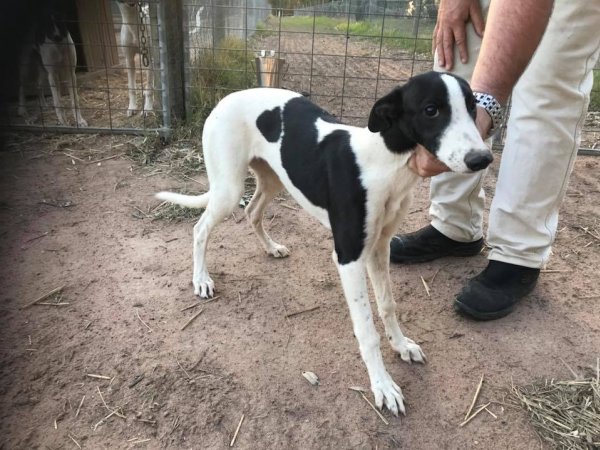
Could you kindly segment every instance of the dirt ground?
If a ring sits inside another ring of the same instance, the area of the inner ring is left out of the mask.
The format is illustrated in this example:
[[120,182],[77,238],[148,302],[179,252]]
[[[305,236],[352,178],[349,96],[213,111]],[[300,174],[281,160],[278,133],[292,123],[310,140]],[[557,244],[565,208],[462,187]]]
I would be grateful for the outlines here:
[[[332,241],[327,231],[284,194],[268,208],[266,223],[273,236],[293,251],[290,257],[279,261],[265,255],[240,210],[215,229],[207,255],[218,297],[215,301],[183,310],[197,302],[191,287],[191,238],[193,221],[169,222],[153,219],[154,193],[165,188],[201,192],[207,188],[204,174],[174,178],[153,167],[143,167],[126,157],[132,145],[132,137],[13,135],[5,152],[0,153],[0,319],[0,449],[117,448],[215,449],[228,447],[243,416],[234,447],[246,449],[386,449],[527,449],[543,447],[523,413],[504,398],[512,383],[525,384],[544,378],[572,378],[571,371],[593,365],[600,354],[600,292],[597,273],[600,263],[600,159],[581,156],[576,165],[562,213],[554,255],[535,292],[511,316],[491,323],[475,323],[455,315],[450,303],[465,281],[486,266],[485,254],[469,259],[451,259],[415,266],[391,268],[399,315],[407,334],[421,344],[429,359],[426,365],[407,365],[383,342],[382,351],[388,369],[407,399],[407,417],[396,418],[384,411],[387,426],[350,386],[368,387],[368,377],[360,356],[335,268],[330,259]],[[336,114],[350,116],[346,106],[334,98],[345,92],[359,116],[368,105],[350,95],[378,95],[413,71],[392,58],[380,60],[381,83],[359,78],[372,65],[371,49],[360,43],[349,48],[357,58],[318,60],[312,67],[302,38],[288,44],[285,38],[279,43],[294,67],[310,66],[310,71],[289,71],[284,79],[286,88],[312,91],[316,100]],[[411,231],[427,224],[428,182],[418,184],[414,205],[401,231]],[[486,378],[478,404],[491,403],[487,412],[460,428],[481,375]],[[333,42],[324,37],[315,44],[315,51],[337,53]],[[27,309],[23,306],[59,286],[61,293]],[[313,388],[301,375],[307,370],[317,373],[322,385]],[[83,80],[83,101],[103,103],[102,92],[93,97]],[[486,190],[493,192],[500,154],[489,173]],[[91,115],[90,125],[105,119],[100,109]],[[337,80],[329,76],[346,63],[346,70]],[[200,311],[204,311],[184,329],[184,325]]]
[[[108,448],[149,448],[214,449],[227,447],[243,417],[234,447],[249,449],[270,448],[530,449],[542,447],[524,412],[509,405],[504,398],[512,383],[524,384],[545,378],[572,378],[564,362],[575,370],[595,364],[600,348],[600,294],[597,273],[600,262],[600,160],[587,156],[578,159],[562,212],[553,258],[534,293],[510,317],[490,323],[475,323],[455,315],[450,303],[465,281],[486,265],[485,255],[467,259],[449,259],[410,267],[393,266],[390,272],[405,333],[421,344],[428,357],[427,365],[406,365],[383,341],[382,350],[388,370],[402,388],[407,400],[407,417],[396,418],[385,412],[387,426],[349,385],[368,387],[368,376],[361,361],[337,274],[330,258],[332,242],[329,233],[285,195],[268,207],[266,222],[273,236],[292,250],[291,257],[279,261],[264,254],[240,210],[215,229],[207,257],[219,297],[214,302],[181,311],[196,302],[191,287],[191,237],[193,221],[171,222],[152,220],[150,212],[158,203],[151,195],[161,189],[205,190],[205,176],[200,173],[185,183],[133,162],[124,155],[132,144],[132,137],[82,136],[64,137],[14,136],[0,156],[0,240],[3,262],[0,268],[0,351],[0,449]],[[427,181],[417,186],[415,203],[401,231],[413,230],[427,223]],[[479,403],[489,402],[492,414],[482,413],[464,427],[460,426],[482,373],[486,377]],[[33,307],[22,307],[57,286],[63,292]],[[313,388],[301,375],[306,369],[319,375],[321,385]],[[492,192],[500,157],[490,170],[486,190]],[[201,309],[202,313],[183,330],[183,326]],[[428,296],[422,278],[429,284]]]

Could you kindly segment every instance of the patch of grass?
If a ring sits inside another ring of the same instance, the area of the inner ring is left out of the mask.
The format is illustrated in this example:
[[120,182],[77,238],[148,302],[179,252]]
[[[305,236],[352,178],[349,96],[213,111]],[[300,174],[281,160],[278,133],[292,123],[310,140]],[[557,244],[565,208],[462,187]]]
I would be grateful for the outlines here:
[[281,18],[281,26],[279,22],[279,18],[271,17],[265,25],[261,26],[259,34],[278,33],[280,25],[282,32],[289,32],[324,33],[339,34],[380,41],[387,47],[396,48],[408,51],[414,51],[419,54],[431,56],[431,40],[434,24],[433,20],[421,19],[417,30],[414,26],[415,19],[406,17],[402,18],[387,18],[383,20],[350,21],[346,18],[341,18],[322,16],[313,17],[309,16],[293,16]]
[[528,386],[513,386],[512,393],[512,400],[527,411],[530,422],[536,430],[541,439],[552,448],[559,449],[586,450],[600,447],[600,367],[596,367],[596,372],[588,378],[580,378],[570,381],[558,381],[554,380],[538,383]]
[[140,165],[150,165],[156,162],[164,146],[163,140],[161,138],[158,134],[154,134],[145,136],[139,139],[134,139],[127,144],[129,144],[126,152],[127,156]]
[[593,69],[593,78],[594,78],[590,101],[589,111],[600,111],[600,68]]
[[246,43],[238,38],[229,37],[222,40],[216,49],[206,49],[198,55],[198,63],[191,73],[191,104],[194,111],[191,120],[196,126],[201,127],[205,119],[213,108],[223,97],[231,92],[252,87],[256,85],[256,77],[253,65],[254,57]]

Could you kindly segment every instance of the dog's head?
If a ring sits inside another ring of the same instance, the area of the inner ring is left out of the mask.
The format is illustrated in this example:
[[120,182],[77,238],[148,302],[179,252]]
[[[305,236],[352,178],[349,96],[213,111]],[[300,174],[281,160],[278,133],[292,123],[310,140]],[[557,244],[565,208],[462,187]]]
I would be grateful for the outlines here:
[[430,72],[414,77],[402,87],[397,88],[376,102],[371,111],[368,124],[369,131],[380,132],[387,146],[391,151],[400,152],[411,150],[419,143],[454,172],[472,172],[486,168],[493,160],[492,153],[481,137],[475,125],[476,105],[473,94],[467,82],[461,78],[445,73]]

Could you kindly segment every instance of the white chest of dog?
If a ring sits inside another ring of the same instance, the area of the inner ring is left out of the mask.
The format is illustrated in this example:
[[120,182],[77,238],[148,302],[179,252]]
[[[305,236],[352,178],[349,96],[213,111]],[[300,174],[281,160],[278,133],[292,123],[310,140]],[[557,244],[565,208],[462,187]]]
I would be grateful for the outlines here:
[[213,227],[234,211],[242,195],[248,166],[255,172],[257,181],[256,191],[245,212],[266,252],[276,257],[285,257],[290,253],[286,247],[275,242],[263,231],[262,218],[266,206],[284,186],[300,205],[332,231],[334,243],[333,258],[339,273],[361,355],[366,365],[377,407],[385,406],[395,414],[405,411],[401,390],[386,370],[380,350],[380,339],[375,327],[368,296],[367,273],[373,286],[379,313],[391,346],[406,361],[424,362],[425,357],[420,347],[402,333],[397,319],[389,275],[389,242],[406,213],[417,177],[408,168],[407,163],[415,146],[420,143],[454,171],[469,172],[485,168],[492,160],[492,154],[481,138],[474,123],[475,103],[471,90],[465,81],[450,75],[431,72],[415,77],[376,102],[370,114],[368,129],[339,124],[332,116],[300,95],[286,90],[263,88],[246,90],[229,95],[218,104],[205,122],[202,140],[210,191],[197,197],[165,192],[158,193],[157,198],[190,207],[207,208],[194,228],[194,258],[193,281],[195,294],[204,297],[213,296],[214,284],[207,271],[205,256],[208,238]]

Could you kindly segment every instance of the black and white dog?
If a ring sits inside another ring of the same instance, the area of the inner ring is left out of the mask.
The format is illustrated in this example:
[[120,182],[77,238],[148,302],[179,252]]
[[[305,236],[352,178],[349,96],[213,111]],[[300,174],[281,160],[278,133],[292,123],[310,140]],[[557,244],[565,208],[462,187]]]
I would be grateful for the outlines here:
[[33,65],[38,71],[38,89],[41,106],[45,106],[45,98],[42,90],[44,71],[47,73],[49,85],[52,93],[53,104],[59,124],[68,126],[61,100],[61,86],[65,85],[70,95],[73,114],[78,126],[85,128],[88,124],[81,114],[76,75],[77,57],[74,43],[66,25],[66,16],[60,7],[60,1],[41,2],[40,8],[28,16],[31,20],[26,26],[30,27],[26,44],[22,46],[20,62],[20,81],[18,114],[23,117],[27,117],[25,93],[25,85],[29,70]]
[[492,155],[475,126],[476,104],[472,93],[466,81],[451,75],[432,72],[415,77],[376,102],[371,111],[367,129],[344,125],[302,96],[286,90],[263,88],[245,90],[228,95],[215,108],[205,122],[202,140],[206,167],[211,191],[197,197],[165,192],[158,193],[157,198],[186,206],[206,209],[194,229],[194,258],[193,281],[195,293],[202,297],[213,296],[213,284],[204,258],[211,229],[235,209],[242,194],[248,166],[256,173],[257,189],[245,212],[266,252],[276,257],[289,256],[289,250],[271,239],[263,229],[262,218],[266,206],[284,186],[299,204],[332,231],[334,243],[333,258],[338,269],[362,357],[366,364],[377,407],[385,405],[392,413],[405,412],[401,390],[386,370],[380,349],[380,340],[373,321],[367,287],[367,272],[371,280],[380,314],[390,346],[406,361],[424,362],[425,356],[418,344],[403,335],[397,320],[389,275],[389,244],[411,202],[411,189],[419,177],[409,170],[407,163],[415,146],[420,143],[453,171],[466,173],[486,168],[492,160]]

